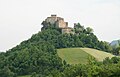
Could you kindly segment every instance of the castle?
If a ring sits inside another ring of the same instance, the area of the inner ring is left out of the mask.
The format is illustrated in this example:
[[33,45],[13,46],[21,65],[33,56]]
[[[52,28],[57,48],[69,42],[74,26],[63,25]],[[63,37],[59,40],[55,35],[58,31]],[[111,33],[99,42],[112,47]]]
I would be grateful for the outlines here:
[[73,33],[72,30],[72,28],[70,27],[68,27],[68,22],[65,22],[63,18],[59,17],[56,16],[58,15],[51,15],[51,17],[47,17],[45,20],[47,23],[54,24],[59,28],[60,28],[62,33]]

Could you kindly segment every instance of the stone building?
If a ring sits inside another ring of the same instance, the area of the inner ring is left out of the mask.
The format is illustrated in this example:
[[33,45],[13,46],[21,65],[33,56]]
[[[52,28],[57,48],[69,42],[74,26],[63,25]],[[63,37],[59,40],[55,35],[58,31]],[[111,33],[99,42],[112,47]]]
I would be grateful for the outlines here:
[[58,15],[51,15],[51,17],[47,17],[45,20],[47,23],[54,24],[59,28],[61,29],[62,33],[72,33],[72,28],[68,27],[68,22],[65,22],[63,18],[59,17],[56,16]]

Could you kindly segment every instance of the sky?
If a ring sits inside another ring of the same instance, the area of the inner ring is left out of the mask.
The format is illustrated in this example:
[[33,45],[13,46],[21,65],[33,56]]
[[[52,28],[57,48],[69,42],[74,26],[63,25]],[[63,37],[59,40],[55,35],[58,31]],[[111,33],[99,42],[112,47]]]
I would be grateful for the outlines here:
[[38,33],[41,29],[42,26],[41,23],[44,20],[49,16],[52,14],[57,14],[57,16],[64,18],[65,21],[68,22],[69,26],[72,27],[74,23],[80,23],[86,27],[90,27],[94,29],[94,32],[97,36],[99,40],[111,42],[113,40],[115,40],[120,39],[120,16],[120,0],[0,0],[0,51],[6,51],[17,45],[21,42],[30,38],[33,34]]

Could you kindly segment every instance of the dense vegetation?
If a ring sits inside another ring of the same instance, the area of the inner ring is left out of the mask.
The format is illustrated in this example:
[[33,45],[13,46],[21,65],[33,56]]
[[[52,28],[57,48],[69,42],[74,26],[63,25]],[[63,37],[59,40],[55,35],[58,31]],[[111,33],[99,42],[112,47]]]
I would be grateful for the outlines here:
[[90,77],[95,77],[100,76],[98,77],[105,76],[103,77],[110,76],[116,76],[116,77],[120,74],[119,71],[120,73],[119,67],[120,69],[120,59],[118,58],[114,58],[110,60],[108,59],[100,63],[90,59],[90,64],[83,65],[79,65],[73,66],[66,63],[66,61],[61,62],[63,61],[61,59],[57,54],[56,48],[61,48],[80,47],[86,47],[93,48],[101,50],[108,52],[112,52],[112,49],[107,42],[99,41],[97,37],[93,34],[93,30],[90,28],[89,27],[85,29],[83,25],[82,27],[79,23],[74,27],[73,32],[74,30],[75,34],[61,34],[61,30],[53,25],[49,24],[51,26],[47,27],[46,26],[47,25],[44,21],[42,31],[36,34],[35,34],[29,39],[25,41],[24,41],[20,44],[4,53],[5,52],[1,52],[0,55],[0,77],[14,77],[22,75],[31,75],[31,77],[73,77],[77,76]]
[[94,60],[95,59],[91,57],[89,60],[89,63],[85,65],[80,64],[76,65],[72,65],[68,67],[65,68],[61,76],[55,76],[58,77],[120,77],[120,58],[114,57],[111,59],[107,58],[102,62],[98,62]]
[[62,63],[61,60],[56,53],[56,49],[55,51],[54,46],[50,45],[50,43],[44,42],[39,42],[35,43],[31,43],[25,44],[27,43],[22,43],[22,44],[12,49],[5,53],[1,53],[0,58],[0,68],[1,68],[0,72],[0,76],[5,77],[12,77],[18,75],[23,75],[30,74],[34,72],[38,73],[42,76],[43,75],[48,75],[50,73],[50,69],[51,71],[54,70],[61,70]]
[[[75,34],[61,34],[61,30],[57,27],[56,28],[55,24],[45,23],[45,21],[41,24],[43,24],[42,31],[42,32],[35,35],[34,35],[32,39],[34,39],[33,41],[37,40],[38,41],[39,41],[41,37],[44,41],[48,41],[56,47],[54,48],[62,48],[77,47],[85,47],[94,48],[100,50],[106,51],[107,52],[111,52],[109,53],[113,52],[112,49],[112,48],[109,44],[108,42],[103,41],[99,41],[97,37],[96,36],[95,34],[94,36],[93,29],[89,27],[85,28],[79,23],[78,23],[74,26],[73,31]],[[44,34],[41,34],[42,33]]]

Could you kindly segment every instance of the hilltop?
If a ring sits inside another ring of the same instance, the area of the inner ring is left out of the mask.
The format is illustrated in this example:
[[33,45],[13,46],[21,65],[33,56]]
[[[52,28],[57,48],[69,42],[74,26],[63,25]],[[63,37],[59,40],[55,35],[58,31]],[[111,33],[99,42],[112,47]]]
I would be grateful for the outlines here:
[[117,46],[118,48],[120,41],[120,40],[114,40],[109,44],[112,46]]

